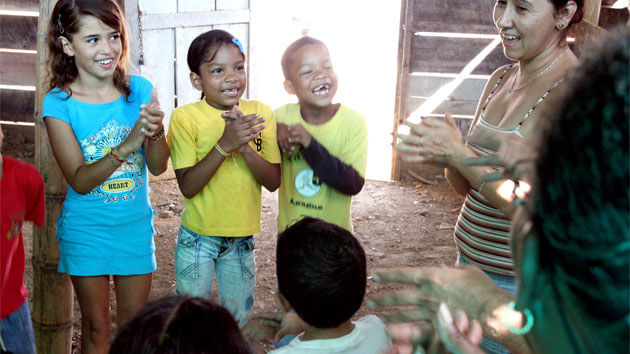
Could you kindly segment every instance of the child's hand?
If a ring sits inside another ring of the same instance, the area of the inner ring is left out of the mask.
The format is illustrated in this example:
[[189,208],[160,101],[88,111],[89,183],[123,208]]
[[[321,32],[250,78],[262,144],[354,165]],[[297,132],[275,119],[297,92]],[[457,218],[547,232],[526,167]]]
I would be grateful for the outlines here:
[[248,342],[252,343],[268,338],[273,338],[276,333],[280,327],[280,323],[279,321],[262,318],[257,318],[255,315],[247,319],[247,322],[241,329],[242,334],[244,335]]
[[163,123],[164,113],[161,109],[157,96],[157,89],[153,88],[151,95],[151,99],[148,104],[144,105],[140,113],[140,117],[145,119],[147,122],[144,126],[146,136],[151,137],[160,132],[163,127]]
[[223,113],[222,115],[226,122],[225,128],[222,136],[218,142],[219,145],[224,151],[229,152],[233,151],[257,137],[259,132],[265,128],[264,121],[265,123],[265,117],[260,117],[256,114],[244,115],[236,106],[229,112]]
[[290,136],[289,138],[289,126],[281,123],[277,123],[277,138],[279,147],[283,153],[287,153],[291,154],[299,145],[289,143]]
[[310,145],[312,138],[311,134],[300,124],[296,124],[288,127],[289,138],[289,142],[292,146],[290,151],[293,151],[297,145],[301,145],[303,148],[307,148]]
[[268,312],[266,313],[255,314],[250,318],[255,319],[263,319],[269,321],[273,321],[279,324],[279,328],[276,329],[274,339],[278,343],[284,336],[289,335],[297,335],[304,332],[304,323],[297,314],[288,312],[287,313],[279,312]]

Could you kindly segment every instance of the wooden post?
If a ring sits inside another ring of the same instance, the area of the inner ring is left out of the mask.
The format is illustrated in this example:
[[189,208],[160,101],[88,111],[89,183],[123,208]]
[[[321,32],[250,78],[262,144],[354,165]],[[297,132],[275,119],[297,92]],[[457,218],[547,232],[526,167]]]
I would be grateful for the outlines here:
[[[401,9],[398,61],[398,72],[396,92],[393,131],[394,135],[397,132],[398,128],[407,117],[407,108],[408,82],[410,62],[411,44],[413,33],[413,29],[407,27],[412,26],[414,2],[413,0],[402,0]],[[401,157],[394,148],[392,151],[392,159],[391,180],[400,180],[401,175],[402,163]],[[392,143],[397,142],[394,136]]]
[[39,353],[66,354],[71,353],[72,341],[72,329],[73,299],[71,282],[68,276],[57,272],[57,265],[59,257],[55,223],[61,209],[66,192],[66,183],[51,151],[45,127],[41,119],[43,99],[46,93],[45,82],[46,78],[48,53],[47,40],[48,20],[57,0],[39,0],[39,19],[37,37],[37,77],[34,118],[35,126],[35,162],[44,179],[46,188],[46,221],[43,229],[34,228],[33,237],[33,305],[32,316],[37,350]]
[[594,25],[598,25],[601,7],[601,0],[586,0],[584,7],[584,15],[583,19],[589,22]]

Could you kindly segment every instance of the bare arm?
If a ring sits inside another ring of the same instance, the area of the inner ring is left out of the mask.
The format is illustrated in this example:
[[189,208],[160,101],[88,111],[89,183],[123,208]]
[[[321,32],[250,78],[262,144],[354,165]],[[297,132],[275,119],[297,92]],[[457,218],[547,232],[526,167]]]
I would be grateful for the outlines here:
[[268,190],[271,192],[275,191],[280,185],[280,164],[272,164],[264,159],[249,146],[249,144],[244,144],[239,150],[248,164],[256,180]]
[[[70,124],[53,117],[46,117],[46,127],[53,153],[58,164],[64,176],[72,188],[77,192],[81,194],[87,193],[103,183],[121,164],[118,160],[107,155],[95,162],[90,164],[86,164],[78,142]],[[144,131],[146,123],[142,118],[139,118],[134,125],[128,137],[117,148],[119,155],[124,158],[128,157],[131,153],[139,150],[146,137]]]

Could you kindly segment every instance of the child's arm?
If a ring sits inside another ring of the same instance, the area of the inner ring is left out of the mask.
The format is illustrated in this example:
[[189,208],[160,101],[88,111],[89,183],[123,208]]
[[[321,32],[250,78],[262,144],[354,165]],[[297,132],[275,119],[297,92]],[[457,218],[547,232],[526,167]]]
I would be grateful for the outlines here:
[[[150,126],[146,127],[149,129],[147,135],[149,138],[145,140],[144,146],[145,150],[145,156],[148,169],[153,175],[157,176],[166,171],[169,155],[169,150],[164,137],[164,128],[163,124],[164,112],[160,109],[160,105],[157,96],[155,87],[151,94],[151,101],[144,107],[140,113],[140,117],[146,119]],[[159,138],[156,134],[161,135]]]
[[[116,171],[121,164],[117,159],[110,155],[106,155],[94,163],[86,164],[78,142],[70,124],[54,117],[46,117],[46,127],[53,153],[57,161],[64,176],[70,185],[77,193],[85,194],[92,190],[101,184]],[[125,159],[133,152],[138,151],[144,142],[146,135],[145,133],[147,122],[145,118],[139,118],[134,125],[129,135],[116,149],[119,156]]]
[[[175,172],[179,187],[184,196],[189,199],[198,194],[214,175],[225,158],[215,147],[200,161],[194,166],[175,170]],[[264,129],[265,118],[253,114],[234,119],[226,125],[222,136],[217,143],[222,150],[227,153],[237,149],[241,146],[256,138],[259,132]]]
[[273,193],[280,185],[280,176],[281,172],[280,164],[272,164],[264,159],[252,149],[250,145],[246,143],[238,149],[241,153],[248,164],[256,180],[268,190]]
[[341,193],[348,195],[355,195],[359,193],[364,185],[365,179],[351,166],[343,162],[338,158],[330,154],[327,149],[318,143],[302,125],[297,124],[289,127],[289,143],[294,144],[298,144],[302,146],[302,154],[317,176],[325,183]]

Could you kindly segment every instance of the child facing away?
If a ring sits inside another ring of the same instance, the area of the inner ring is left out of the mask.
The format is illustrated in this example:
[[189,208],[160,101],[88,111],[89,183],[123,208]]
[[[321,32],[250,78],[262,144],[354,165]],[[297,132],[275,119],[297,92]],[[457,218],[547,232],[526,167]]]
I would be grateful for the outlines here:
[[45,98],[42,112],[53,153],[69,186],[57,224],[60,255],[57,271],[69,274],[81,309],[82,333],[81,345],[84,353],[106,352],[110,333],[109,281],[112,274],[116,291],[117,321],[120,327],[137,313],[146,301],[151,287],[152,273],[155,269],[153,213],[149,200],[147,169],[156,176],[166,169],[169,151],[164,138],[163,115],[151,83],[143,77],[126,75],[129,48],[126,25],[122,12],[115,0],[61,0],[56,3],[51,16],[48,33],[49,61],[49,92]]
[[222,306],[209,299],[176,295],[172,295],[149,302],[138,315],[119,331],[109,350],[109,354],[150,354],[154,353],[187,354],[201,353],[208,354],[253,354],[253,350],[240,331],[231,314]]
[[292,313],[271,312],[252,316],[251,325],[248,323],[242,331],[253,341],[269,333],[270,326],[258,333],[252,333],[251,328],[257,320],[274,320],[282,326],[278,331],[276,340],[280,337],[280,332],[298,334],[289,344],[271,352],[275,354],[286,353],[333,353],[362,354],[379,353],[391,344],[391,339],[387,336],[385,324],[375,315],[367,315],[355,321],[350,320],[360,307],[366,291],[367,278],[365,253],[358,240],[347,230],[329,222],[309,217],[305,217],[280,234],[277,245],[277,277],[279,289],[277,296],[284,310],[293,309],[300,318],[296,321]]
[[297,96],[298,103],[288,104],[277,109],[275,113],[278,124],[278,143],[282,151],[282,182],[279,193],[278,231],[281,232],[304,216],[316,217],[338,225],[352,232],[352,226],[350,214],[351,198],[360,192],[363,186],[367,159],[367,125],[364,116],[342,104],[332,102],[337,89],[337,75],[333,68],[329,52],[324,43],[311,37],[303,37],[294,42],[285,50],[281,62],[285,80],[284,85],[287,92]]
[[200,101],[179,107],[173,111],[168,132],[168,140],[177,181],[184,198],[185,205],[175,253],[176,294],[212,298],[213,280],[216,272],[219,302],[227,308],[241,325],[253,309],[255,280],[254,234],[260,232],[261,204],[261,184],[270,191],[276,190],[280,183],[280,154],[277,146],[275,120],[270,107],[258,101],[241,99],[247,84],[245,54],[239,41],[226,31],[214,30],[202,34],[193,40],[188,51],[191,84],[203,93]]
[[[29,308],[28,295],[24,282],[25,258],[24,243],[22,233],[22,226],[24,221],[30,221],[43,228],[45,220],[44,182],[39,172],[31,165],[4,155],[0,154],[0,307],[0,352],[32,354],[36,353],[33,330]],[[2,146],[4,136],[0,128],[0,151]]]

